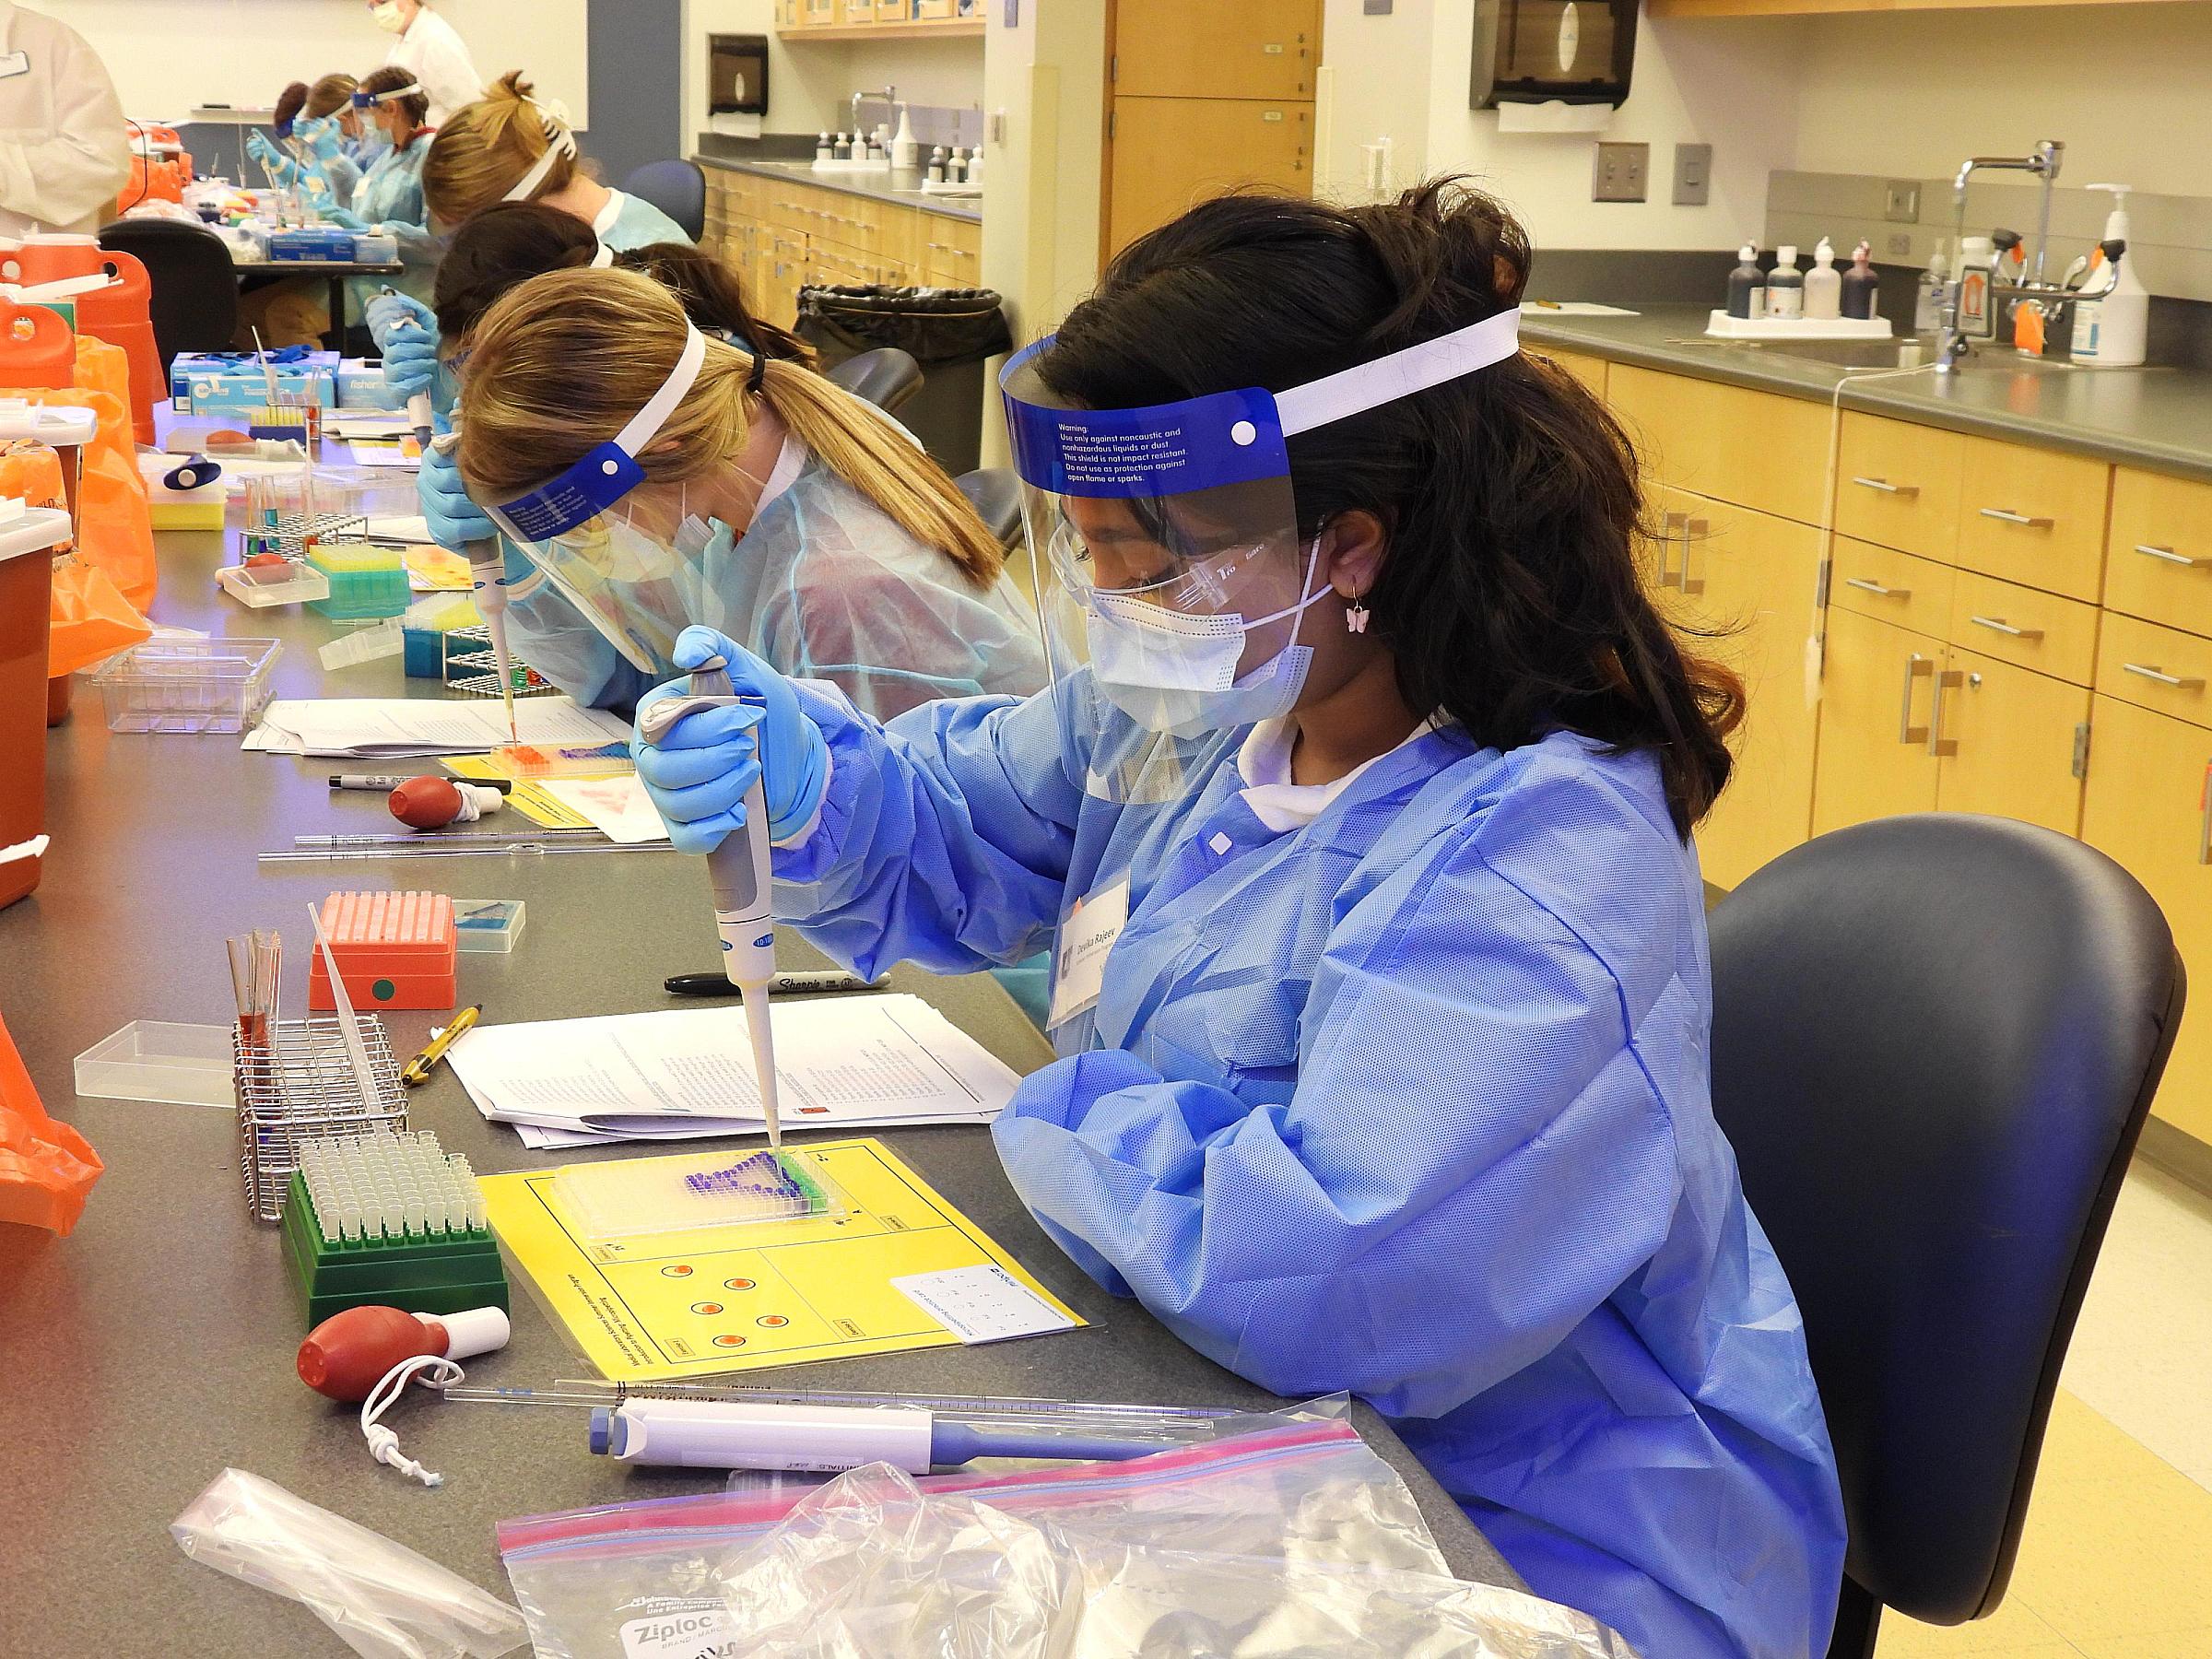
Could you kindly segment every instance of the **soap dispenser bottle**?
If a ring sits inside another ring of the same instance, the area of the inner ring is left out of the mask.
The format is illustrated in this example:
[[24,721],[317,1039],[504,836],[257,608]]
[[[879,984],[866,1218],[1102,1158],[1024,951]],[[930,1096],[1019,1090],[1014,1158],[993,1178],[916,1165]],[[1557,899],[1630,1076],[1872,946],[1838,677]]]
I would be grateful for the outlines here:
[[1879,278],[1872,269],[1870,242],[1863,240],[1854,249],[1851,269],[1841,275],[1841,308],[1842,317],[1868,321],[1874,316],[1878,295]]
[[912,171],[920,164],[919,145],[912,127],[909,106],[902,101],[899,106],[899,125],[890,144],[890,159],[895,169]]
[[1739,265],[1729,274],[1725,312],[1730,317],[1748,320],[1765,315],[1766,306],[1765,275],[1757,262],[1756,245],[1747,242],[1739,249]]
[[1766,288],[1767,315],[1775,320],[1797,320],[1805,314],[1805,277],[1796,268],[1797,247],[1785,243],[1777,250],[1777,265],[1768,274]]
[[1829,239],[1823,237],[1815,249],[1814,266],[1804,277],[1804,314],[1807,319],[1832,320],[1841,316],[1841,274],[1834,269],[1834,250]]
[[2146,358],[2149,293],[2140,276],[2137,254],[2129,238],[2130,220],[2124,204],[2130,186],[2106,183],[2088,186],[2112,192],[2116,201],[2104,227],[2104,242],[2126,244],[2118,259],[2116,271],[2108,278],[2106,260],[2101,249],[2092,260],[2082,287],[2090,293],[2103,288],[2108,279],[2113,282],[2112,290],[2101,298],[2077,301],[2072,334],[2072,355],[2076,362],[2097,367],[2130,367],[2142,365]]

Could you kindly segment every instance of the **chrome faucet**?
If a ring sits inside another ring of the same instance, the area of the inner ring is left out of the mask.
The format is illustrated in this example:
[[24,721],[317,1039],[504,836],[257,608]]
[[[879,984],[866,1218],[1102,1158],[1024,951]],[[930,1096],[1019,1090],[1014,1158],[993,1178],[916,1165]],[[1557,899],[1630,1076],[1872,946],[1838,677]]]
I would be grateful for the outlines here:
[[880,93],[868,93],[856,90],[852,96],[850,101],[853,133],[856,137],[861,136],[861,106],[864,100],[878,98],[896,106],[896,85],[888,85]]
[[2037,306],[2054,321],[2067,306],[2084,300],[2101,299],[2117,285],[2118,264],[2125,250],[2124,241],[2101,242],[2110,269],[2104,286],[2093,292],[2077,292],[2044,279],[2053,187],[2062,166],[2065,146],[2061,141],[2043,140],[2026,157],[1971,157],[1960,166],[1954,182],[1955,247],[1960,250],[1959,268],[1950,276],[1936,366],[1938,372],[1954,373],[1970,348],[1960,324],[1965,275],[1963,263],[1968,185],[1972,173],[1986,171],[2022,171],[2041,179],[2041,198],[2032,276],[2018,283],[2001,282],[1992,274],[1988,288],[1988,302],[1993,308],[2001,296]]

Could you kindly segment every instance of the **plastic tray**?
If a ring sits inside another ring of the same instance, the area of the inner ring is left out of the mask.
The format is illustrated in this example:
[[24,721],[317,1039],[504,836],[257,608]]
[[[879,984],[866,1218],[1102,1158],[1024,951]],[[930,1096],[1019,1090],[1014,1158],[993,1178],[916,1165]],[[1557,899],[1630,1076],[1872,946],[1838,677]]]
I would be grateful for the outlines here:
[[109,729],[127,733],[237,733],[253,724],[271,699],[271,669],[281,653],[281,642],[273,639],[229,638],[165,638],[150,640],[118,655],[93,675],[104,699]]
[[1891,325],[1886,318],[1857,319],[1848,318],[1736,318],[1721,309],[1710,312],[1707,337],[1748,340],[1883,340],[1892,337]]
[[218,583],[233,598],[250,608],[260,609],[281,605],[303,603],[328,598],[330,592],[329,581],[324,573],[303,564],[296,564],[293,575],[284,582],[256,583],[248,579],[248,574],[241,567],[227,567],[217,571]]
[[567,1165],[558,1170],[553,1186],[559,1204],[589,1239],[614,1241],[701,1229],[836,1218],[848,1213],[844,1195],[815,1159],[792,1151],[775,1152],[764,1148]]
[[131,1023],[75,1057],[75,1084],[79,1096],[228,1108],[233,1104],[230,1028],[141,1020]]

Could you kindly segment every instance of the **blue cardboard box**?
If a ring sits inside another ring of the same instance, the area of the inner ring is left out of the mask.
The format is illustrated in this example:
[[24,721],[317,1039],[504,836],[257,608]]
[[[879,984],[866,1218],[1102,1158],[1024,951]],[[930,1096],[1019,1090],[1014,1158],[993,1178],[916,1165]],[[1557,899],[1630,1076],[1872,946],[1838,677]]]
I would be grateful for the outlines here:
[[[176,412],[196,416],[256,413],[266,403],[266,384],[259,360],[251,353],[179,353],[171,364],[171,395]],[[289,393],[305,392],[311,376],[314,378],[315,398],[324,408],[336,406],[337,354],[330,350],[293,351],[269,363],[280,389]]]

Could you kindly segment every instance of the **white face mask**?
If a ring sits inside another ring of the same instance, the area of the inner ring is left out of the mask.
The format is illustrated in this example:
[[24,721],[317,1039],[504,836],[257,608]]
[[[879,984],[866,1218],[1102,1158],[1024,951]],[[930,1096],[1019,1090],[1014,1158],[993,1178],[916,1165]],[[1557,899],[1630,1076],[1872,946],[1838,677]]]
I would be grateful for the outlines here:
[[[1251,629],[1300,617],[1329,591],[1325,586],[1283,610],[1250,621],[1234,612],[1202,616],[1177,611],[1125,594],[1094,594],[1084,616],[1094,678],[1101,693],[1146,729],[1183,738],[1229,730],[1288,714],[1295,705],[1311,665],[1312,648],[1295,642],[1300,627],[1294,622],[1287,647],[1241,679],[1236,674]],[[1305,582],[1310,586],[1318,559],[1319,535],[1309,547]]]
[[372,19],[378,28],[388,33],[402,34],[406,27],[406,19],[397,0],[382,0],[371,8]]

